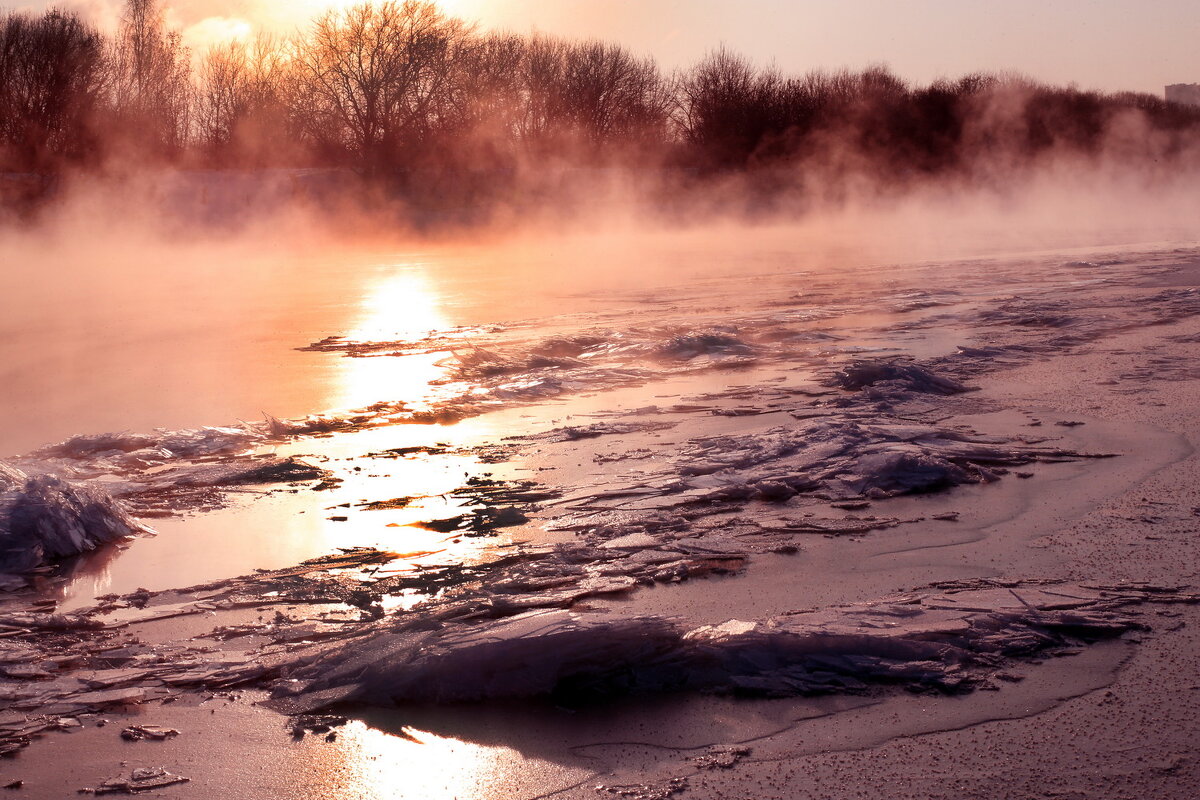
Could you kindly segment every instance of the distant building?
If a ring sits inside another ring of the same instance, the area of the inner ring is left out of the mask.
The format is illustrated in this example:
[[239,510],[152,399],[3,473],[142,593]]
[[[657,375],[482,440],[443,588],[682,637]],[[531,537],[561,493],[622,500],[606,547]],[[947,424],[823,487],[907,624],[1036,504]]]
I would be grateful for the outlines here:
[[1172,102],[1189,105],[1200,106],[1200,84],[1174,84],[1165,87],[1165,98],[1168,102]]

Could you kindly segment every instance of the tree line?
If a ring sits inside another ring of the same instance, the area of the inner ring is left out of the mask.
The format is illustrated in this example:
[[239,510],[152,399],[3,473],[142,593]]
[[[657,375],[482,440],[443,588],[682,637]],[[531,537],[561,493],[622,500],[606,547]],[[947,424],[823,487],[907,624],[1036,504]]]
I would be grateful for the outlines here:
[[1020,167],[1049,153],[1159,160],[1194,156],[1200,132],[1200,111],[1140,93],[1103,93],[1043,85],[1017,76],[977,75],[914,86],[881,67],[790,76],[720,48],[689,69],[669,73],[618,44],[478,30],[423,0],[383,0],[328,12],[292,38],[261,36],[192,54],[166,25],[158,0],[127,0],[117,32],[107,36],[73,11],[11,12],[0,18],[0,171],[51,174],[124,165],[236,169],[338,167],[379,179],[423,169],[453,173],[565,167],[677,168],[696,175],[786,168],[830,178],[858,172],[901,182],[926,176]]

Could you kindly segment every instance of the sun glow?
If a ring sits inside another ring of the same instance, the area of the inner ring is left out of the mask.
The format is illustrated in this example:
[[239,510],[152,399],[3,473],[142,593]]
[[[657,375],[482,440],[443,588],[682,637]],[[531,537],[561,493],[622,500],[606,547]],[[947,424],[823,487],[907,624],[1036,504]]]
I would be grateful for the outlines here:
[[476,0],[437,0],[436,4],[440,7],[445,14],[471,20],[475,11],[477,4]]
[[[421,341],[431,333],[448,329],[453,326],[441,309],[441,299],[421,270],[421,263],[409,263],[382,268],[379,279],[368,285],[359,301],[360,312],[353,328],[344,336],[348,341],[363,343],[395,343],[396,352]],[[431,382],[445,378],[445,370],[438,364],[447,354],[419,352],[410,355],[340,358],[340,387],[334,405],[341,408],[357,408],[381,401],[418,403],[429,395]]]
[[[329,11],[337,12],[364,2],[381,2],[381,0],[294,0],[285,3],[272,0],[250,0],[232,9],[228,3],[212,2],[199,2],[184,9],[170,8],[168,15],[169,22],[181,30],[184,42],[198,58],[211,48],[233,41],[247,41],[259,34],[290,36],[294,32],[304,30],[317,18]],[[469,23],[473,23],[484,9],[479,0],[436,0],[435,4],[448,16],[460,18]],[[115,25],[115,21],[109,19],[106,24]]]
[[[328,11],[336,11],[360,4],[365,0],[293,0],[285,3],[262,0],[249,16],[263,22],[266,27],[293,26],[304,26],[313,19]],[[436,0],[435,4],[447,15],[461,17],[470,22],[479,10],[479,0]],[[377,3],[381,0],[372,0]]]
[[182,33],[183,43],[196,54],[202,54],[212,47],[235,41],[245,41],[252,37],[254,30],[252,23],[239,17],[222,17],[215,16],[206,18],[195,24],[185,28]]
[[417,261],[383,268],[381,277],[366,288],[360,302],[361,313],[353,329],[347,333],[346,339],[359,342],[410,342],[419,340],[432,332],[450,328],[451,324],[440,308],[440,299],[427,278],[421,271],[425,266]]

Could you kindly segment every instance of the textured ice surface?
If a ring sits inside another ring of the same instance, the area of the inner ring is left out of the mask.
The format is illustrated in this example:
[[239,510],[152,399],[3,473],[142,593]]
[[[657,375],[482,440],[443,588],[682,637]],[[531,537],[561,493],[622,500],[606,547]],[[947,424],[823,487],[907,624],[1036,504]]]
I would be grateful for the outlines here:
[[851,419],[832,417],[799,421],[759,433],[695,438],[683,444],[675,457],[674,480],[659,491],[664,497],[689,502],[742,502],[750,500],[784,501],[800,493],[836,498],[862,496],[878,498],[996,480],[1007,468],[1040,460],[1062,460],[1087,456],[1070,450],[986,436],[966,430],[902,422],[885,417]]
[[145,451],[156,454],[160,458],[187,458],[218,454],[244,447],[257,440],[258,432],[248,427],[205,427],[196,429],[177,431],[162,431],[146,434],[124,432],[74,436],[60,443],[40,449],[33,455],[79,460],[89,460]]
[[[180,688],[212,689],[241,684],[275,687],[281,709],[315,708],[345,699],[383,703],[674,691],[777,695],[882,691],[884,686],[957,693],[1012,677],[1024,659],[1063,653],[1132,628],[1151,592],[1026,584],[939,587],[864,604],[700,627],[672,618],[589,613],[585,601],[717,573],[737,573],[755,552],[795,552],[798,534],[863,533],[911,521],[888,517],[888,497],[994,480],[1014,465],[1082,456],[1045,439],[988,436],[945,420],[982,411],[963,390],[988,371],[1077,347],[1131,326],[1157,324],[1200,312],[1200,297],[1190,290],[1167,290],[1135,304],[1118,286],[1081,288],[1066,311],[1059,298],[1023,290],[1023,265],[1002,291],[1023,291],[1022,298],[996,298],[996,277],[948,290],[915,291],[838,286],[810,289],[820,276],[797,278],[795,297],[768,297],[757,310],[722,301],[708,318],[665,324],[673,303],[651,297],[633,322],[596,315],[561,322],[552,338],[535,328],[479,331],[479,349],[457,340],[440,400],[418,411],[393,401],[352,412],[217,428],[72,438],[17,465],[44,462],[70,483],[105,476],[122,496],[170,508],[191,507],[222,487],[258,480],[309,480],[321,474],[305,464],[248,456],[261,445],[296,436],[406,422],[448,422],[491,409],[577,395],[600,398],[572,421],[503,444],[568,455],[583,474],[532,472],[549,483],[540,515],[521,502],[479,495],[481,505],[579,534],[566,546],[496,550],[492,562],[398,565],[390,554],[348,553],[321,566],[312,563],[170,596],[141,593],[103,600],[103,608],[78,619],[35,613],[5,615],[0,624],[18,636],[0,640],[4,702],[29,713],[56,703],[68,709],[153,699]],[[228,620],[203,640],[87,649],[118,628],[181,616],[223,616],[269,603],[344,604],[353,610],[335,621],[304,615]],[[632,403],[644,408],[615,413],[599,392],[659,380],[675,384]],[[352,346],[326,341],[316,349],[384,355],[394,342]],[[452,536],[487,526],[484,511],[453,520]],[[1186,376],[1189,363],[1147,359],[1146,370]],[[600,436],[605,448],[632,448],[590,460],[574,458]],[[833,317],[876,312],[873,328]],[[408,347],[449,353],[446,340]],[[870,508],[879,517],[839,515],[837,511]],[[926,347],[922,355],[903,356],[909,342]]]

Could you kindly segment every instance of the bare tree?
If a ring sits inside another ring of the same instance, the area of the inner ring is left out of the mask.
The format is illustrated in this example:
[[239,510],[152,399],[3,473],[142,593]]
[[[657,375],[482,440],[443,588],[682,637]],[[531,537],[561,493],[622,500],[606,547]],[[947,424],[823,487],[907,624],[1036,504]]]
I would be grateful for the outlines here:
[[147,156],[170,157],[178,155],[185,146],[189,131],[190,93],[191,89],[189,55],[178,32],[166,30],[160,0],[127,0],[120,27],[112,49],[111,66],[112,103],[117,120],[118,135],[143,158]]
[[226,166],[264,166],[270,163],[278,163],[294,149],[288,145],[295,138],[285,97],[289,67],[279,40],[268,36],[260,36],[250,43],[236,41],[210,48],[200,65],[197,77],[195,116],[195,131],[198,143],[211,162]]
[[653,59],[637,59],[621,46],[597,41],[572,45],[566,53],[563,93],[568,117],[577,133],[594,154],[608,146],[637,144],[646,141],[659,143],[664,133],[670,101],[666,86]]
[[436,146],[427,155],[439,164],[470,170],[482,168],[489,169],[511,165],[519,135],[520,116],[524,105],[521,75],[527,44],[525,37],[506,33],[491,33],[483,35],[462,37],[456,46],[451,65],[451,74],[434,106],[431,134],[436,136]]
[[438,103],[445,95],[453,74],[453,55],[469,31],[461,21],[446,17],[434,3],[421,0],[388,1],[376,4],[369,2],[323,15],[296,48],[297,94],[292,100],[308,119],[308,132],[316,141],[344,148],[367,173],[409,162],[419,156],[419,146],[426,142],[437,119]]
[[104,89],[103,42],[100,34],[72,13],[51,10],[40,17],[19,13],[10,13],[0,18],[0,168],[27,170],[55,169],[71,162],[77,163],[93,155],[97,145],[95,119]]
[[562,40],[536,35],[527,43],[521,72],[522,84],[522,106],[517,123],[517,136],[529,147],[538,148],[547,146],[556,133],[568,126],[569,116],[566,95],[566,56],[570,45]]
[[[786,76],[722,48],[667,80],[652,61],[611,43],[477,32],[427,0],[377,0],[327,13],[295,39],[229,43],[208,51],[194,76],[179,34],[167,29],[160,0],[126,0],[119,31],[108,41],[73,13],[0,13],[0,169],[44,172],[98,161],[108,152],[154,165],[202,163],[239,168],[291,165],[352,166],[369,175],[415,175],[422,202],[470,203],[510,190],[538,194],[516,163],[639,166],[663,162],[711,168],[753,170],[763,198],[801,175],[806,186],[831,196],[867,175],[878,186],[900,187],[935,174],[988,182],[1065,153],[1084,158],[1111,156],[1167,163],[1200,158],[1200,111],[1144,95],[1108,95],[1040,84],[1019,76],[976,75],[912,87],[883,67]],[[40,175],[5,183],[48,185]]]
[[684,140],[706,159],[725,166],[744,164],[767,135],[786,129],[787,123],[783,118],[785,81],[774,69],[756,70],[746,58],[722,48],[711,53],[696,66],[682,75],[678,83],[678,122]]

